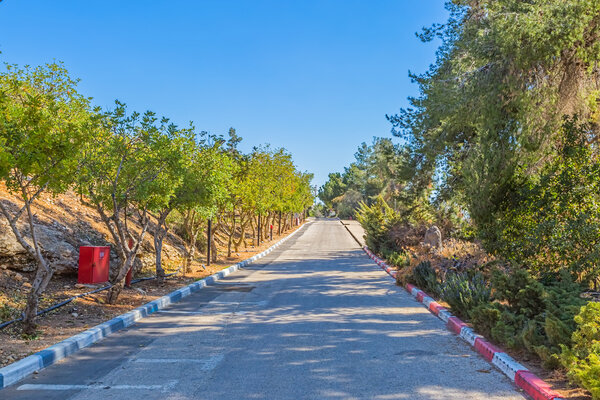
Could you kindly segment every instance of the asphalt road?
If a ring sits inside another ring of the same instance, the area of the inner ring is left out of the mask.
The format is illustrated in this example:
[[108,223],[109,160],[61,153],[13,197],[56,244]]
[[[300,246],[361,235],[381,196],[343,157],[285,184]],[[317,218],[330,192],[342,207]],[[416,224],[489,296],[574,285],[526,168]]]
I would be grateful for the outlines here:
[[250,267],[188,297],[176,305],[143,320],[129,329],[118,333],[0,392],[0,399],[87,399],[393,399],[523,399],[511,382],[445,328],[444,324],[402,290],[365,255],[339,221],[320,220],[314,222],[271,254]]

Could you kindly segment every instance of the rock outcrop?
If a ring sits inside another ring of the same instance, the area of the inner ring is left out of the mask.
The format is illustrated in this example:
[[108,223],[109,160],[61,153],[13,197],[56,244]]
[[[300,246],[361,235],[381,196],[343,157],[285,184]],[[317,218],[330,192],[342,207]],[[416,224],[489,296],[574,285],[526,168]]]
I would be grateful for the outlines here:
[[426,232],[424,238],[424,244],[429,246],[437,251],[441,251],[443,248],[442,235],[440,229],[436,226],[431,226]]

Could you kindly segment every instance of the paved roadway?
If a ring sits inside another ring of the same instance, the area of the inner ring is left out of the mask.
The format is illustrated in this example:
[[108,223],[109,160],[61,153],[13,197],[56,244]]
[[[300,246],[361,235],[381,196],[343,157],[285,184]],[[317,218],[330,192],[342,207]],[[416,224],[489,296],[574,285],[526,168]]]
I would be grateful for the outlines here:
[[200,291],[168,309],[143,320],[127,330],[118,333],[0,392],[0,399],[87,399],[381,399],[523,399],[509,380],[448,331],[442,323],[391,281],[361,250],[339,221],[319,219],[258,263],[223,280],[219,284]]

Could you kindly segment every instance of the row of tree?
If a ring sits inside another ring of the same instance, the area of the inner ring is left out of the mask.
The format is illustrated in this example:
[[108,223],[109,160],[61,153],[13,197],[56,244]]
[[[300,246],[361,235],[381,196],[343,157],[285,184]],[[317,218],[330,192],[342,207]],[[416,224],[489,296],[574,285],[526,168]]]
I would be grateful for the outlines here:
[[[161,258],[163,241],[176,214],[186,241],[187,267],[194,257],[197,239],[207,219],[213,219],[215,228],[210,231],[211,245],[225,236],[229,256],[246,239],[250,230],[250,237],[258,241],[266,237],[269,225],[276,221],[280,230],[289,226],[295,213],[304,213],[313,201],[310,188],[311,175],[297,170],[289,153],[282,149],[256,147],[247,155],[237,149],[241,139],[232,128],[227,138],[197,132],[193,125],[182,128],[150,111],[144,113],[128,112],[126,105],[118,102],[112,110],[102,111],[77,91],[77,83],[59,63],[41,67],[25,68],[9,65],[0,76],[0,177],[10,192],[19,196],[25,204],[20,208],[0,200],[0,209],[18,241],[36,262],[37,267],[24,314],[24,329],[27,334],[34,332],[39,300],[54,272],[36,236],[36,221],[32,206],[43,192],[59,194],[74,188],[85,203],[95,208],[110,233],[110,241],[121,262],[111,274],[112,287],[107,294],[108,303],[115,303],[123,287],[127,273],[133,266],[146,235],[153,234],[156,256],[156,272],[159,279],[165,275]],[[24,230],[19,223],[23,216],[28,223]]]

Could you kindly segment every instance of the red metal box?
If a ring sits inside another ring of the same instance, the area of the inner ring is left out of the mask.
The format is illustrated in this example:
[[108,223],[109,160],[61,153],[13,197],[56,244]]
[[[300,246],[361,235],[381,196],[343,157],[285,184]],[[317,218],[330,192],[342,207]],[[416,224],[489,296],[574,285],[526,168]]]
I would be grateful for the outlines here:
[[109,270],[110,248],[109,246],[81,246],[79,254],[78,283],[84,283],[89,284],[107,282],[109,279]]

